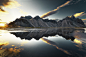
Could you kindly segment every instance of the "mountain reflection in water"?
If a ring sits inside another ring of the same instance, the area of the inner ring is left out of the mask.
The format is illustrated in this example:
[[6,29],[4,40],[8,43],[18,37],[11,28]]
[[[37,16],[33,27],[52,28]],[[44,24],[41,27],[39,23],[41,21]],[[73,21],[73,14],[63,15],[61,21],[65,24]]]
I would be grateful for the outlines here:
[[15,32],[5,31],[1,30],[0,35],[0,39],[3,39],[1,40],[0,41],[0,56],[3,57],[9,57],[9,56],[13,57],[17,56],[24,57],[85,57],[86,55],[86,34],[84,29],[80,29],[68,28],[59,29],[55,28],[56,29],[44,29],[38,30],[40,29],[36,30],[35,29],[31,30],[27,30],[27,33],[26,31],[22,32]]
[[[68,40],[69,39],[73,40],[72,41],[76,38],[74,37],[78,38],[76,37],[80,38],[79,37],[81,38],[83,36],[78,36],[77,33],[79,32],[81,32],[78,34],[83,35],[84,34],[84,31],[84,29],[77,29],[69,28],[65,28],[63,29],[47,29],[39,30],[35,30],[27,32],[12,32],[10,33],[16,36],[16,37],[20,37],[21,39],[25,39],[23,38],[30,40],[33,38],[36,38],[34,39],[38,40],[43,37],[53,36],[57,35],[61,36],[66,39]],[[83,34],[81,34],[80,33],[83,33]]]

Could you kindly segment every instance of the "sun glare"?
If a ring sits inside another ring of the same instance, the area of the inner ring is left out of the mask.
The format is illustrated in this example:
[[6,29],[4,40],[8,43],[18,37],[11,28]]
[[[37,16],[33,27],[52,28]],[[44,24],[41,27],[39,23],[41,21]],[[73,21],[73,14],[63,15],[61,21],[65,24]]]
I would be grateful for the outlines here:
[[0,26],[3,27],[6,25],[4,23],[0,23]]

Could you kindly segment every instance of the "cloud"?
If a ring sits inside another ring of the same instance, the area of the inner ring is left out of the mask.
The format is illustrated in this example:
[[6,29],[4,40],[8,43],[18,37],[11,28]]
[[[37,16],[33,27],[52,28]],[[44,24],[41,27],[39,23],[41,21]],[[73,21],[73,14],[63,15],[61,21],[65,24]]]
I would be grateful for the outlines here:
[[76,4],[82,1],[82,2],[86,2],[86,0],[73,0],[70,4],[70,5],[75,4]]
[[86,15],[86,13],[85,12],[82,12],[74,14],[75,17],[82,17],[82,16]]
[[[86,13],[85,12],[81,12],[79,13],[75,13],[74,16],[77,17],[81,17],[86,15]],[[71,17],[71,16],[70,15],[70,17]]]
[[5,45],[5,46],[9,44],[9,42],[5,42],[2,40],[0,40],[0,47],[4,45]]
[[19,8],[17,8],[21,14],[26,15],[28,15],[28,13]]
[[19,53],[22,52],[20,51],[24,49],[20,48],[4,48],[3,50],[3,47],[0,51],[0,57],[13,57],[18,56],[16,57],[20,56]]
[[[70,5],[75,4],[83,0],[73,0],[75,1],[71,0],[69,1],[68,1],[65,3],[59,6],[55,9],[46,13],[41,16],[41,18],[44,18],[53,14],[57,13],[58,10],[63,7],[67,5]],[[84,13],[83,12],[75,14],[75,17],[79,17],[79,14],[81,18],[82,16],[86,15],[86,13],[82,14]],[[70,4],[68,3],[73,2]]]
[[82,0],[78,0],[73,4],[76,4]]
[[84,1],[85,3],[86,1],[86,0]]
[[5,7],[7,4],[8,6],[10,1],[8,0],[0,0],[0,11],[5,12],[4,8],[3,10],[3,5]]
[[82,19],[82,20],[86,20],[86,19]]
[[11,0],[0,0],[0,12],[6,12],[3,8],[3,7],[10,8],[15,8],[19,6],[21,6],[17,1]]
[[74,43],[76,43],[81,44],[86,43],[86,33],[83,33],[86,31],[75,31],[74,30],[73,35],[76,39],[75,38]]
[[0,12],[5,12],[5,9],[4,11],[0,5]]
[[[3,46],[5,46],[9,45],[9,42],[5,42],[4,40],[0,40],[0,57],[11,57],[20,56],[19,53],[23,50],[25,49],[21,48],[20,49],[20,45],[19,47],[15,45],[11,45],[11,46],[15,48],[6,48],[4,47],[3,49]],[[15,46],[16,47],[14,47],[14,46]]]
[[84,14],[80,15],[81,16],[79,17],[86,16],[86,13],[82,13]]
[[42,41],[50,45],[52,45],[56,47],[58,49],[69,55],[71,55],[69,52],[63,49],[58,47],[56,43],[47,39],[43,38],[41,38]]
[[74,43],[81,44],[83,43],[79,40],[77,39],[76,39],[74,39]]
[[69,1],[68,1],[65,3],[59,6],[55,9],[46,13],[41,16],[41,18],[44,18],[53,14],[57,13],[58,10],[63,7],[69,4],[72,0],[71,0]]

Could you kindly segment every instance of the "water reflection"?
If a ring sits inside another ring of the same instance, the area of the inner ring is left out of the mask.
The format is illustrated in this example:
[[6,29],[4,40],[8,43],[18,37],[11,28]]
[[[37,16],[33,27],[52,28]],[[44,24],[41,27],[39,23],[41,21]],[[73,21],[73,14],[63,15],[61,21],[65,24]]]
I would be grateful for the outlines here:
[[19,48],[15,48],[17,47],[11,48],[3,48],[4,44],[6,46],[10,43],[6,42],[0,41],[0,57],[10,57],[19,56],[19,52],[23,49]]
[[55,36],[57,33],[57,29],[53,30],[54,29],[44,29],[42,30],[34,30],[27,32],[11,32],[12,35],[13,33],[16,37],[20,37],[21,39],[25,39],[23,38],[30,40],[33,38],[36,38],[34,39],[38,40],[42,37],[45,36],[46,37],[51,36]]
[[42,41],[50,45],[52,45],[56,47],[58,49],[69,55],[71,55],[68,51],[58,47],[58,45],[54,42],[44,38],[41,38]]
[[3,57],[10,57],[19,56],[19,53],[21,49],[9,48],[10,49],[4,48],[6,49],[0,49],[0,56]]
[[[84,31],[84,29],[77,29],[69,28],[65,28],[63,29],[48,29],[38,30],[34,30],[27,32],[12,32],[10,33],[16,36],[16,37],[20,37],[21,39],[25,39],[23,38],[30,40],[33,38],[36,38],[34,39],[38,40],[43,37],[53,36],[57,35],[61,36],[66,39],[68,40],[71,39],[72,41],[76,38],[86,37],[84,35],[83,37]],[[77,35],[80,34],[79,36]]]
[[[1,39],[0,42],[0,56],[3,57],[9,57],[9,56],[13,57],[18,56],[23,57],[27,56],[25,57],[47,57],[45,56],[50,57],[50,56],[53,57],[51,56],[58,57],[56,56],[61,57],[69,57],[67,56],[72,57],[85,57],[86,55],[85,56],[86,52],[86,34],[84,29],[80,29],[68,28],[59,29],[55,28],[56,29],[44,29],[38,30],[40,29],[36,30],[38,29],[34,30],[36,29],[32,30],[28,30],[23,32],[15,31],[17,32],[2,30],[0,32],[0,36],[1,34],[0,39]],[[40,51],[44,51],[44,53],[42,52]],[[39,54],[40,52],[41,54],[41,55]],[[52,50],[51,52],[49,51]],[[53,52],[55,53],[50,53]],[[33,39],[34,37],[34,41]],[[34,54],[36,55],[33,55]]]
[[[12,45],[12,42],[9,42],[12,40],[10,39],[9,38],[10,33],[8,31],[4,30],[0,30],[0,57],[12,57],[17,56],[15,57],[19,56],[17,57],[21,56],[19,54],[21,51],[22,50],[24,49],[19,47],[21,46]],[[8,39],[8,40],[7,41],[7,39]]]
[[[75,46],[80,48],[79,50],[83,51],[84,49],[81,48],[83,43],[84,42],[85,44],[86,40],[85,42],[86,38],[85,40],[86,34],[84,32],[85,30],[84,29],[80,29],[68,28],[64,28],[62,29],[46,29],[34,31],[33,29],[33,31],[25,32],[12,32],[10,33],[16,36],[16,37],[20,37],[21,39],[25,39],[23,38],[30,40],[33,38],[37,40],[39,40],[41,38],[42,41],[50,45],[52,45],[56,47],[57,49],[62,51],[67,54],[71,55],[72,53],[74,56],[73,52],[69,52],[69,51],[58,47],[58,45],[54,42],[44,38],[41,37],[45,37],[58,35],[66,39],[66,40],[70,40],[74,42],[72,43],[76,43]],[[81,56],[79,54],[76,56]],[[85,47],[85,45],[82,46]],[[76,53],[75,52],[75,54],[76,54]]]

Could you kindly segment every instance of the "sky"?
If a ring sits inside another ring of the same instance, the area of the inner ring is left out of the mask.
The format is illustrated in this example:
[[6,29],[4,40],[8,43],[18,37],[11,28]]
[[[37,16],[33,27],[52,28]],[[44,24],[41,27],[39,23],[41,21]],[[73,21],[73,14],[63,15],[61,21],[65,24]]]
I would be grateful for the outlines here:
[[[7,1],[7,5],[6,2],[3,0],[1,1],[0,2],[0,19],[4,22],[9,22],[13,21],[17,18],[21,17],[22,16],[26,16],[31,15],[33,17],[37,16],[38,14],[41,18],[44,14],[45,17],[43,18],[55,19],[59,19],[60,20],[66,17],[66,16],[77,15],[79,15],[75,18],[86,19],[86,5],[85,7],[86,3],[86,0],[12,0],[12,2],[11,2],[8,0]],[[69,3],[65,3],[68,2],[69,1]],[[51,12],[55,11],[54,12],[54,13]],[[8,3],[9,2],[11,3]]]

